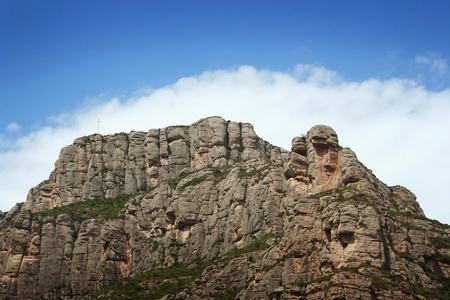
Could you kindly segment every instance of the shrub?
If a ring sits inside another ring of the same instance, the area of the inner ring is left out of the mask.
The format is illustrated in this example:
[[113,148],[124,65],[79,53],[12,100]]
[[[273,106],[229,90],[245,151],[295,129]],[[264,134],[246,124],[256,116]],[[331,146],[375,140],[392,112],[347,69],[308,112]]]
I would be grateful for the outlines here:
[[83,222],[84,220],[97,218],[112,219],[116,219],[120,210],[124,207],[125,203],[135,195],[125,194],[121,194],[114,198],[104,198],[96,197],[93,199],[89,199],[53,209],[48,211],[40,212],[36,213],[36,215],[49,216],[47,215],[57,216],[63,214],[69,215],[73,221]]
[[224,236],[222,233],[213,243],[211,247],[212,248],[217,245],[222,244],[224,241]]
[[433,246],[439,249],[448,248],[450,248],[450,240],[443,239],[442,237],[431,237],[430,240]]
[[273,237],[280,238],[285,234],[281,233],[277,233],[277,234],[270,233],[264,235],[261,239],[255,241],[250,244],[249,245],[242,248],[236,249],[223,255],[223,258],[228,259],[230,259],[239,256],[243,254],[265,249],[268,247],[266,243],[268,239]]
[[183,184],[180,188],[181,189],[185,189],[186,187],[199,184],[207,179],[208,176],[207,175],[203,175],[203,176],[193,178],[193,179]]
[[112,169],[105,166],[104,165],[100,171],[102,173],[107,173],[107,172],[112,170]]
[[272,165],[267,165],[263,167],[258,169],[255,169],[251,171],[247,172],[247,170],[243,168],[240,168],[239,175],[239,177],[253,176],[253,175],[262,173],[264,171],[270,168],[271,166]]

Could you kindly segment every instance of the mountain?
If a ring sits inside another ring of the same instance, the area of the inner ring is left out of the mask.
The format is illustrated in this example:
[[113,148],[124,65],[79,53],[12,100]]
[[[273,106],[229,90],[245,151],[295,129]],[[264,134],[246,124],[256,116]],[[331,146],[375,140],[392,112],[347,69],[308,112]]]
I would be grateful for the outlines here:
[[219,117],[209,117],[190,125],[103,136],[96,134],[76,139],[72,145],[63,148],[48,179],[30,190],[25,203],[16,205],[0,221],[0,296],[11,299],[83,299],[90,296],[94,299],[444,299],[450,299],[450,226],[426,218],[414,195],[403,186],[388,187],[360,162],[352,149],[340,147],[336,131],[325,125],[314,126],[305,136],[293,137],[291,152],[274,146],[258,137],[251,124],[226,121]]

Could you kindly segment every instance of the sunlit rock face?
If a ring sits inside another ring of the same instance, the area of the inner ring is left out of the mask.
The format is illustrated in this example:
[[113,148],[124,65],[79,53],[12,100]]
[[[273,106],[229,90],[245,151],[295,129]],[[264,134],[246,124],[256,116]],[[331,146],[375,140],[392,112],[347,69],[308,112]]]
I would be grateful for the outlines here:
[[[188,126],[173,126],[162,129],[105,136],[93,135],[76,139],[72,145],[63,148],[49,179],[31,190],[25,203],[14,207],[0,222],[0,296],[15,299],[83,299],[91,295],[101,298],[124,298],[126,287],[136,287],[131,280],[140,280],[134,296],[153,297],[164,282],[176,285],[176,278],[135,277],[150,270],[186,263],[186,270],[195,270],[203,263],[209,265],[201,272],[184,275],[184,285],[169,295],[157,294],[164,299],[210,299],[230,291],[240,299],[396,299],[432,298],[428,292],[445,291],[450,269],[450,228],[425,217],[413,194],[403,187],[388,187],[374,176],[357,158],[352,149],[340,147],[336,131],[325,125],[314,126],[306,135],[293,138],[291,152],[272,145],[258,137],[251,124],[226,121],[219,117],[209,117]],[[126,283],[102,292],[102,286],[130,277]]]
[[[122,133],[105,136],[97,134],[76,139],[73,144],[65,147],[61,150],[59,159],[55,162],[55,168],[48,179],[30,190],[24,208],[33,211],[43,211],[81,201],[87,198],[102,197],[114,197],[123,193],[133,193],[151,188],[170,178],[175,178],[209,166],[219,167],[231,165],[238,161],[259,158],[268,158],[275,147],[271,146],[256,135],[251,124],[245,123],[228,122],[219,117],[210,117],[199,121],[189,126],[173,126],[161,129],[152,129],[147,132],[132,132],[128,134]],[[280,156],[275,154],[274,159]]]

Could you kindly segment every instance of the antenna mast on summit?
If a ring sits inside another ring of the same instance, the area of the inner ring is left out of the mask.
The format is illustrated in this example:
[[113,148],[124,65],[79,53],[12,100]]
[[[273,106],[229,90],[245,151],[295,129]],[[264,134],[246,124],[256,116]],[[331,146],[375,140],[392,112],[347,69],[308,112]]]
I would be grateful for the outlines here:
[[100,124],[100,120],[98,117],[98,128],[97,132],[99,135]]

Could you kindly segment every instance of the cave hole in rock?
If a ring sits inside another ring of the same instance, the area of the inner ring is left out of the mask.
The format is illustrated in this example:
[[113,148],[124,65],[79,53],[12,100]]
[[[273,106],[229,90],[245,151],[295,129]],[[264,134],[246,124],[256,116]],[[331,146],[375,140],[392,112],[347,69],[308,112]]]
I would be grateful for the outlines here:
[[426,257],[424,256],[425,265],[429,267],[435,275],[440,276],[443,274],[443,273],[438,260],[436,258],[432,257]]
[[325,171],[328,173],[332,173],[331,174],[335,172],[335,167],[334,167],[330,165],[326,165],[325,167]]
[[110,243],[110,241],[105,241],[104,245],[103,246],[102,252],[102,256],[104,255],[109,247]]
[[166,215],[166,220],[169,224],[174,225],[175,223],[176,216],[175,216],[174,212],[167,212]]
[[193,224],[180,222],[179,223],[177,226],[178,229],[182,232],[188,232],[190,231],[192,226],[193,226]]
[[340,243],[344,250],[348,245],[349,244],[353,242],[353,233],[342,233],[344,234],[340,234],[338,237]]
[[330,242],[331,240],[331,229],[327,228],[326,230],[325,228],[325,236],[327,240],[327,242]]

